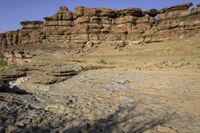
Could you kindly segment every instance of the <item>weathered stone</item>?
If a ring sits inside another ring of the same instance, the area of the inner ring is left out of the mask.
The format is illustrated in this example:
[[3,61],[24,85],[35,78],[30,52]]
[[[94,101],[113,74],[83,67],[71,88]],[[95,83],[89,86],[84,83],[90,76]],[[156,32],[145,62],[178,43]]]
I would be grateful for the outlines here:
[[74,14],[76,17],[85,16],[104,16],[115,17],[116,15],[116,11],[111,9],[105,8],[88,8],[81,6],[77,7],[76,8]]
[[84,14],[84,8],[86,7],[80,6],[76,7],[75,10],[74,15],[77,17],[83,16]]
[[88,23],[90,20],[91,19],[87,16],[81,16],[83,17],[78,17],[75,21],[74,20],[75,24]]
[[46,17],[44,18],[46,22],[47,21],[61,21],[72,20],[73,18],[73,13],[68,10],[69,9],[63,6],[59,8],[61,9],[54,15],[50,17]]
[[110,18],[116,17],[116,10],[114,10],[106,8],[100,8],[99,13],[101,16],[112,17]]
[[124,15],[122,16],[131,15],[138,17],[144,16],[143,15],[143,13],[141,9],[139,8],[129,8],[127,9],[126,9],[118,11],[119,14],[117,15]]
[[168,8],[164,8],[160,10],[160,13],[170,12],[173,11],[184,10],[188,10],[189,8],[190,7],[194,4],[192,3],[185,3],[187,4],[183,4],[174,6]]
[[33,31],[31,30],[26,30],[24,29],[19,31],[19,36],[18,40],[20,44],[29,44],[30,37],[29,34]]
[[37,29],[42,28],[43,24],[43,21],[22,21],[20,24],[22,25],[22,29]]
[[192,9],[191,11],[191,15],[193,15],[200,14],[200,4],[198,5],[197,6],[197,7]]
[[5,40],[6,36],[5,33],[0,33],[0,46],[4,47],[7,43],[5,45]]
[[123,16],[118,18],[117,17],[114,21],[114,24],[120,24],[131,23],[135,23],[136,19],[134,16]]
[[[193,4],[191,3],[188,3],[180,5],[174,6],[160,10],[152,9],[143,12],[140,8],[131,8],[120,10],[116,10],[105,8],[89,8],[81,6],[77,7],[73,13],[65,7],[60,7],[59,11],[52,16],[44,18],[44,21],[25,21],[21,22],[22,29],[15,31],[8,32],[0,34],[0,46],[5,47],[3,46],[18,44],[27,44],[55,42],[65,43],[70,42],[85,42],[89,40],[111,41],[115,39],[120,40],[120,39],[128,41],[149,40],[162,40],[178,38],[184,36],[191,36],[200,33],[200,29],[198,28],[200,24],[199,19],[200,9],[199,5],[191,11],[187,9]],[[178,31],[179,34],[173,33],[174,30]],[[195,34],[191,29],[195,29]]]
[[158,17],[160,20],[165,19],[176,19],[181,17],[186,16],[190,14],[190,11],[186,10],[181,11],[177,10],[178,11],[173,11],[159,14]]
[[2,53],[3,55],[4,60],[8,63],[6,64],[20,64],[24,62],[30,62],[30,60],[32,57],[32,55],[27,54],[21,51],[12,51],[10,52],[4,52]]
[[157,16],[158,13],[159,15],[159,11],[156,9],[152,9],[144,11],[144,13],[149,15],[149,16],[153,17]]

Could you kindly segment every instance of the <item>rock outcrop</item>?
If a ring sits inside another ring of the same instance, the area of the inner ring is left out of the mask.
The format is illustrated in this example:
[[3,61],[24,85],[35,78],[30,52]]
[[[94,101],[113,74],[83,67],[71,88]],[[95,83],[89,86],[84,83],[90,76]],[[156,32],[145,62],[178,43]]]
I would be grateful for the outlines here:
[[31,59],[33,55],[26,53],[25,53],[21,51],[15,51],[7,52],[9,51],[5,52],[2,52],[2,56],[7,63],[8,64],[21,64],[25,62],[30,62]]
[[108,41],[125,41],[134,44],[135,42],[139,43],[144,42],[153,42],[185,37],[194,35],[200,32],[200,7],[198,4],[193,10],[187,10],[194,4],[190,3],[183,4],[162,9],[159,11],[155,9],[144,11],[139,8],[132,8],[120,10],[116,10],[104,8],[88,8],[80,6],[76,8],[74,12],[69,11],[67,7],[60,7],[60,9],[57,13],[52,16],[44,18],[44,21],[27,21],[21,22],[22,29],[16,31],[12,31],[0,34],[0,46],[3,46],[21,44],[46,43],[53,42],[61,43],[65,45],[72,43],[85,43],[88,41],[97,41],[101,42]]

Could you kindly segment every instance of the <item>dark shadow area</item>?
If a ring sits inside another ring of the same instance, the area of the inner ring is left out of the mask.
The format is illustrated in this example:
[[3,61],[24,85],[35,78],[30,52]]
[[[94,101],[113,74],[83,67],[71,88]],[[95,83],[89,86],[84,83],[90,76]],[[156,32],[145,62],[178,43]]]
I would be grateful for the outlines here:
[[[17,133],[50,133],[51,131],[47,128],[43,127],[45,128],[43,128],[36,126],[31,126]],[[55,131],[55,133],[56,133],[56,132]]]
[[9,82],[14,81],[18,78],[22,77],[26,77],[27,76],[26,72],[21,72],[23,71],[18,72],[12,71],[12,68],[11,71],[7,72],[5,71],[0,77],[1,78],[0,81],[0,92],[5,93],[9,93],[22,94],[20,95],[26,94],[30,94],[28,93],[24,90],[16,86],[11,87],[9,83]]
[[169,115],[163,114],[165,115],[160,118],[154,119],[156,118],[148,119],[142,121],[138,120],[146,116],[144,116],[144,112],[137,113],[135,110],[136,107],[132,107],[130,108],[122,108],[118,110],[114,113],[108,116],[107,118],[98,120],[92,124],[87,123],[79,127],[75,127],[65,130],[64,133],[141,133],[150,129],[152,129],[157,126],[165,123],[172,119],[174,115]]
[[[30,123],[27,125],[22,127],[16,126],[14,130],[14,132],[19,133],[48,133],[52,132],[57,133],[61,132],[64,133],[142,133],[159,125],[162,126],[167,122],[175,118],[175,114],[163,114],[163,115],[159,117],[158,115],[155,119],[155,117],[151,115],[152,110],[148,110],[148,109],[143,112],[136,110],[136,107],[125,107],[115,111],[114,113],[109,115],[105,118],[100,119],[96,121],[84,120],[80,120],[78,126],[70,128],[65,128],[69,125],[75,125],[73,124],[78,122],[73,120],[60,119],[56,122],[58,126],[57,127],[53,126],[51,122],[50,123],[46,123],[47,125],[40,126],[34,125],[36,124]],[[4,128],[0,128],[0,132],[4,132],[7,127],[7,123],[4,123]],[[153,114],[156,115],[156,110]],[[149,115],[147,112],[151,112]],[[17,114],[16,117],[15,119],[17,119]],[[35,108],[30,108],[33,109]]]
[[11,88],[9,84],[7,82],[5,85],[4,83],[1,87],[0,85],[0,92],[5,93],[13,93],[21,95],[29,94],[31,93],[26,92],[26,91],[19,88],[20,87],[15,86]]

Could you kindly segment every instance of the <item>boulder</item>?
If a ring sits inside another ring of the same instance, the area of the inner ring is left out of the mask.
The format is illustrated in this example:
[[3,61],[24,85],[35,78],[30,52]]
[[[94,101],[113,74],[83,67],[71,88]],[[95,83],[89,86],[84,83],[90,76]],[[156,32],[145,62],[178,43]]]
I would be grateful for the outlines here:
[[159,11],[159,13],[163,13],[175,11],[180,10],[187,10],[194,4],[192,3],[185,3],[187,4],[183,4],[174,6],[168,8],[164,8]]
[[156,9],[152,9],[144,11],[144,14],[148,14],[149,16],[154,17],[158,15],[159,11]]
[[126,9],[118,11],[118,15],[127,16],[131,16],[140,17],[144,16],[144,15],[141,9],[139,8],[129,8],[127,9]]
[[98,11],[100,15],[101,16],[105,16],[103,17],[107,16],[105,17],[112,17],[110,18],[116,17],[116,10],[114,10],[106,8],[100,8]]
[[75,10],[74,14],[76,17],[85,16],[104,16],[115,17],[116,15],[116,11],[111,9],[105,8],[89,8],[81,6],[79,6],[75,8]]

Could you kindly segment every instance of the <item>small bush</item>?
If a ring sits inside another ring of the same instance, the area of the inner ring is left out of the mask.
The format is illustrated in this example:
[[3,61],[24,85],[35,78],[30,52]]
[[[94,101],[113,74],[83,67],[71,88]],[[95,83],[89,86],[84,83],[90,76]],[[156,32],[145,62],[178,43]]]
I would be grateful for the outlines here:
[[7,65],[7,64],[4,60],[0,58],[0,67]]
[[109,61],[109,64],[112,65],[116,64],[116,62],[114,61]]

